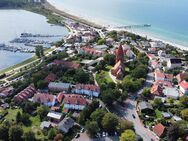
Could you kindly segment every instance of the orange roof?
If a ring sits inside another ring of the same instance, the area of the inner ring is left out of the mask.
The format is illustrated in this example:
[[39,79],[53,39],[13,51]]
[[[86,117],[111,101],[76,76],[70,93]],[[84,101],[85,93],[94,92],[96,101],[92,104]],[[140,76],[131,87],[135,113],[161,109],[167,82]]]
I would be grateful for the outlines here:
[[154,133],[158,136],[160,137],[163,136],[164,133],[166,129],[165,126],[164,126],[160,123],[156,125],[155,125],[153,129]]
[[162,86],[160,85],[154,84],[151,88],[150,92],[152,92],[150,93],[156,95],[160,96],[162,94],[163,90]]
[[180,85],[183,89],[188,89],[188,82],[184,80],[184,81],[181,82]]

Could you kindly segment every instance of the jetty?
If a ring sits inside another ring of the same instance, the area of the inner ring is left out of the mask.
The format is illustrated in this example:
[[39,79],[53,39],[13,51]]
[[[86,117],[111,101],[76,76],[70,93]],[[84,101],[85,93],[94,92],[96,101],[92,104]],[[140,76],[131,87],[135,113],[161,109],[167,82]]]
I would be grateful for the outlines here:
[[110,30],[118,30],[116,31],[123,30],[127,30],[137,28],[147,28],[151,27],[151,24],[140,24],[138,25],[130,25],[122,26],[112,27],[110,26],[105,29],[112,31]]

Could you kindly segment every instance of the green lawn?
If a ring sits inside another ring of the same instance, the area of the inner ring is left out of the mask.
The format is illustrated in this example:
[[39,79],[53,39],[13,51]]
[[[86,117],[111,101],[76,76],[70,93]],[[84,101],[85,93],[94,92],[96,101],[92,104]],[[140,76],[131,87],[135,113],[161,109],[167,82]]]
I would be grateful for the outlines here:
[[155,111],[157,118],[162,118],[162,112],[157,109]]
[[5,117],[6,120],[11,121],[15,121],[16,120],[16,116],[19,111],[22,113],[22,110],[18,108],[19,109],[10,109],[12,108],[8,109],[8,113]]
[[104,83],[108,83],[113,82],[109,75],[109,71],[101,71],[101,72],[96,74],[96,80],[98,83],[99,84]]
[[38,116],[33,116],[35,117],[31,116],[30,118],[31,122],[31,126],[25,127],[27,126],[23,126],[24,131],[30,131],[30,130],[34,132],[36,136],[37,139],[44,139],[45,137],[41,129],[40,128],[41,120],[40,122],[40,117]]

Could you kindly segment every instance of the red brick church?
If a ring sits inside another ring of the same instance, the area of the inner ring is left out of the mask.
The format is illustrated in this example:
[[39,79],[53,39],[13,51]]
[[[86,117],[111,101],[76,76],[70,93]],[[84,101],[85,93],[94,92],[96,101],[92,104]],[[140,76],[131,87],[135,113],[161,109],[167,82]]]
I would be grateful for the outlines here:
[[123,78],[125,74],[124,58],[124,53],[122,45],[120,45],[119,48],[116,49],[116,64],[115,65],[111,70],[112,75],[113,75],[118,79],[123,79]]

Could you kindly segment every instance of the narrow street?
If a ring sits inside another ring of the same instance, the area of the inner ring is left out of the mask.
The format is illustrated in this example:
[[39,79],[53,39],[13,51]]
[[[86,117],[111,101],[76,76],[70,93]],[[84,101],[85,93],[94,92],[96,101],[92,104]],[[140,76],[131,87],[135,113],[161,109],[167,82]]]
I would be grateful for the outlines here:
[[[136,104],[137,103],[135,99],[135,97],[142,93],[143,89],[152,85],[153,81],[153,73],[154,72],[150,71],[149,72],[147,75],[146,81],[143,88],[138,91],[135,95],[130,97],[125,101],[124,106],[120,106],[119,104],[114,105],[112,110],[110,111],[116,114],[120,117],[124,118],[132,122],[133,122],[136,133],[142,137],[144,141],[151,141],[152,138],[155,141],[159,141],[158,137],[150,130],[144,127],[144,126],[140,120],[140,119],[137,113]],[[109,71],[109,75],[113,81],[117,83],[115,79],[110,74],[110,73]],[[135,118],[133,116],[134,114]]]

